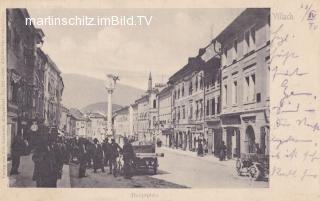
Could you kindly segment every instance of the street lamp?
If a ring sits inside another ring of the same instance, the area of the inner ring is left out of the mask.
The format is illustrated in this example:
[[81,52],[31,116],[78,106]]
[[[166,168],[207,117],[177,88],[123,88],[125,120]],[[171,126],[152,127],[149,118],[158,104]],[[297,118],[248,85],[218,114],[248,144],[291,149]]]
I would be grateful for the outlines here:
[[112,74],[108,74],[107,76],[106,83],[105,87],[106,87],[108,95],[107,104],[107,136],[109,136],[113,135],[112,128],[112,94],[115,88],[116,81],[120,80],[119,79],[119,77]]

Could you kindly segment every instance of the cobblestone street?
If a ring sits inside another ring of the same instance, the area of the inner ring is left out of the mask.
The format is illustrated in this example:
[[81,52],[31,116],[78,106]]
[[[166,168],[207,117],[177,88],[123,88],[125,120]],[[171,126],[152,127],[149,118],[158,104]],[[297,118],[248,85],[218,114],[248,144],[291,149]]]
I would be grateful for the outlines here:
[[[112,175],[108,174],[109,170],[107,166],[105,174],[100,171],[93,173],[93,169],[87,169],[87,177],[78,179],[76,169],[71,165],[70,167],[66,165],[64,166],[62,179],[58,181],[58,187],[88,188],[92,187],[99,188],[190,188],[230,188],[253,187],[268,187],[268,182],[262,181],[252,181],[247,177],[242,177],[238,176],[235,170],[235,160],[221,162],[212,156],[198,157],[192,152],[188,153],[180,150],[173,150],[166,148],[162,148],[157,150],[165,155],[159,158],[159,171],[156,175],[141,173],[132,177],[132,179],[125,179],[121,176],[115,177]],[[10,187],[35,187],[35,183],[32,179],[33,163],[30,156],[25,156],[21,158],[20,174],[15,176],[10,176]]]

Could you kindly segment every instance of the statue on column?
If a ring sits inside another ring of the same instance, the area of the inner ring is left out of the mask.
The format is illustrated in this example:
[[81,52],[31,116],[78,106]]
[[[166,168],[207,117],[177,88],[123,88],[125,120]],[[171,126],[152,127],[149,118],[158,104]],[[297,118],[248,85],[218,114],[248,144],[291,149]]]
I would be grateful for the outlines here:
[[108,94],[108,98],[107,105],[108,103],[107,114],[107,136],[113,136],[112,127],[112,94],[115,88],[116,81],[120,80],[119,79],[119,77],[112,74],[108,74],[107,77],[106,84],[105,88],[106,87]]

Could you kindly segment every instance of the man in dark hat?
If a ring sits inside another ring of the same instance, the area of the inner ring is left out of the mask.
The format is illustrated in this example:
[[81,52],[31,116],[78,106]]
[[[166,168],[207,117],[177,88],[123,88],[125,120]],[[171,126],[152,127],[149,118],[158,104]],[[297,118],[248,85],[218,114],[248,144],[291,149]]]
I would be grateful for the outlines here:
[[130,142],[127,138],[124,138],[123,152],[124,170],[124,178],[129,179],[132,177],[132,162],[134,158],[134,151],[132,146]]
[[39,137],[38,139],[39,133],[39,128],[38,124],[39,124],[37,119],[33,119],[31,122],[31,124],[29,130],[27,131],[28,133],[29,139],[30,143],[29,141],[31,147],[29,148],[34,149],[35,149],[37,143],[38,145],[39,141]]
[[11,169],[10,174],[11,175],[19,174],[18,170],[20,163],[20,156],[25,152],[27,145],[27,144],[22,138],[21,132],[18,132],[16,136],[14,138],[11,147],[11,151],[12,165]]
[[[110,145],[109,140],[110,139],[106,138],[103,143],[102,147],[104,154],[104,165],[110,165],[111,148],[111,143]],[[110,171],[111,173],[111,170]]]
[[79,178],[86,177],[86,171],[88,159],[87,144],[86,140],[84,138],[80,138],[79,141],[79,147],[78,154],[80,167],[79,168]]
[[111,139],[111,146],[110,163],[109,162],[110,173],[108,174],[114,174],[115,177],[116,175],[117,163],[117,159],[119,156],[119,151],[121,151],[121,147],[115,142],[115,139]]
[[39,127],[39,133],[37,137],[37,144],[35,144],[34,155],[33,153],[32,161],[33,159],[35,165],[34,168],[33,178],[36,182],[36,186],[39,187],[57,187],[58,172],[57,163],[54,150],[53,149],[53,142],[54,138],[53,137],[48,135],[48,130],[46,126],[42,125],[40,126]]
[[96,173],[97,169],[101,169],[103,173],[104,172],[105,172],[103,164],[103,151],[101,145],[100,145],[98,140],[96,137],[94,140],[93,151],[92,149],[93,153],[93,161],[94,173]]

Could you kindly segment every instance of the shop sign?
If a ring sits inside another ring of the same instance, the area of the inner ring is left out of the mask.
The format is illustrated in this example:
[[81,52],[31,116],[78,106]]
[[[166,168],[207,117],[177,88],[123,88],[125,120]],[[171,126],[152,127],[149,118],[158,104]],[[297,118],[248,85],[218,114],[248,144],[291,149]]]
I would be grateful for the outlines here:
[[228,125],[241,124],[240,116],[232,116],[234,117],[229,116],[222,119],[222,124],[224,125]]

